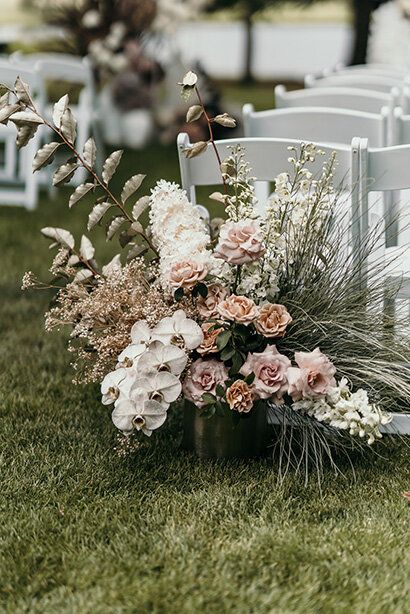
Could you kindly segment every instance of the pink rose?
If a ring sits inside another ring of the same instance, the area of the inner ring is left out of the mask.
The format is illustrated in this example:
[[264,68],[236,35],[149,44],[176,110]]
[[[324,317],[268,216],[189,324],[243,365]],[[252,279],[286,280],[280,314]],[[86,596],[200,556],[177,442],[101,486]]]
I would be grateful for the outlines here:
[[245,296],[239,296],[232,294],[217,305],[217,310],[219,314],[223,319],[240,323],[247,325],[254,321],[258,315],[258,309],[253,300]]
[[229,263],[235,265],[240,265],[254,261],[260,258],[263,254],[265,250],[263,243],[264,235],[258,223],[252,220],[248,219],[237,222],[229,221],[222,225],[220,232],[218,243],[215,250],[215,255]]
[[198,283],[204,280],[207,274],[206,268],[201,264],[190,260],[182,262],[175,263],[171,266],[170,275],[170,284],[175,288],[183,287],[188,289],[192,288]]
[[332,388],[336,386],[336,381],[334,377],[336,369],[332,362],[321,352],[318,347],[312,352],[295,352],[295,361],[300,368],[292,367],[288,370],[289,394],[295,402],[302,399],[314,399],[324,397]]
[[287,326],[292,322],[292,319],[286,308],[282,305],[278,304],[267,303],[260,307],[258,317],[255,323],[256,330],[262,335],[268,338],[276,338],[283,337],[285,334]]
[[218,283],[213,283],[208,286],[208,293],[206,297],[198,297],[197,302],[197,308],[199,313],[202,317],[207,319],[214,318],[218,315],[217,307],[218,303],[225,299],[228,293],[226,289],[222,285]]
[[228,371],[223,363],[214,359],[209,360],[197,359],[191,366],[183,384],[183,393],[186,398],[194,403],[198,407],[203,407],[204,403],[201,398],[205,392],[215,394],[217,384],[223,384],[228,378]]
[[276,405],[280,405],[283,401],[283,397],[287,390],[287,372],[291,364],[290,360],[285,356],[279,353],[275,345],[270,345],[261,353],[249,353],[247,359],[240,371],[245,377],[254,372],[255,378],[253,384],[256,396],[262,399],[266,399],[271,398]]

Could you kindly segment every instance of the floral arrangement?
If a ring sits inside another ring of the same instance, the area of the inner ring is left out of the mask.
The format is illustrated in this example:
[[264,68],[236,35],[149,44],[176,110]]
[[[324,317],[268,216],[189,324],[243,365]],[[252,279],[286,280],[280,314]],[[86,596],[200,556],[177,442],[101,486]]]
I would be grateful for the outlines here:
[[[76,382],[100,382],[103,405],[112,406],[112,422],[127,437],[149,436],[164,424],[168,414],[181,402],[204,418],[231,417],[234,424],[256,411],[293,414],[310,434],[317,433],[316,445],[333,440],[348,447],[355,441],[370,444],[381,437],[381,427],[391,420],[386,410],[410,399],[410,373],[402,368],[410,353],[405,341],[392,343],[380,305],[380,270],[369,271],[367,287],[363,289],[346,247],[345,226],[334,219],[338,196],[331,181],[335,157],[324,162],[322,175],[314,177],[308,167],[322,152],[309,143],[290,151],[291,172],[278,175],[266,213],[258,213],[246,151],[235,145],[220,164],[224,191],[210,195],[223,206],[226,219],[204,219],[179,186],[161,179],[148,196],[136,197],[145,177],[138,173],[126,182],[119,197],[111,190],[111,182],[123,153],[115,150],[106,160],[101,175],[95,169],[95,144],[90,138],[81,154],[75,147],[76,124],[65,95],[55,106],[52,123],[39,115],[26,85],[18,78],[13,92],[8,91],[0,100],[0,121],[16,124],[18,146],[24,146],[40,124],[46,124],[59,139],[41,147],[34,160],[35,171],[51,163],[56,151],[65,145],[71,158],[53,171],[53,185],[67,184],[81,164],[89,171],[90,181],[77,187],[68,200],[70,208],[92,196],[88,225],[89,232],[110,215],[105,227],[108,241],[116,235],[127,256],[123,264],[120,253],[100,269],[91,240],[83,234],[78,247],[72,234],[65,229],[48,227],[41,230],[57,250],[50,272],[60,281],[55,302],[46,315],[46,329],[71,326],[69,349],[75,356]],[[195,73],[187,73],[181,84],[185,101],[195,92],[199,103],[188,108],[187,121],[195,121],[204,116],[209,126],[209,140],[197,143],[185,152],[188,157],[199,155],[209,144],[217,151],[213,137],[213,123],[234,127],[235,121],[227,114],[210,117],[202,103]],[[23,280],[23,287],[45,287],[29,272]],[[373,237],[363,249],[372,250]],[[311,453],[304,448],[302,453],[308,460]]]

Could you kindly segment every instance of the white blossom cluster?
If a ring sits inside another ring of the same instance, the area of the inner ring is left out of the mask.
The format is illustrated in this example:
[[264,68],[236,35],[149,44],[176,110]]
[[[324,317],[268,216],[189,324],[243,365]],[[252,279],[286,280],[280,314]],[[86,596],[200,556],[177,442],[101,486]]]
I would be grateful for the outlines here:
[[350,391],[347,381],[344,377],[334,389],[324,398],[313,400],[303,400],[293,403],[292,408],[297,411],[308,414],[321,422],[342,430],[348,430],[350,435],[357,436],[363,438],[367,437],[368,445],[374,444],[376,438],[381,438],[380,426],[388,424],[392,418],[386,413],[381,411],[378,406],[369,402],[368,395],[364,389],[359,389],[355,392]]
[[199,324],[186,317],[184,310],[178,310],[170,317],[165,317],[152,329],[142,320],[134,324],[131,331],[131,344],[119,355],[117,367],[114,371],[106,375],[101,384],[102,401],[104,405],[114,404],[112,419],[116,427],[127,435],[135,430],[141,431],[148,436],[165,422],[170,404],[177,400],[181,392],[180,377],[186,366],[188,359],[187,350],[192,350],[199,346],[203,339],[203,334]]
[[209,272],[221,267],[207,247],[210,241],[209,232],[199,213],[189,201],[185,192],[177,184],[161,180],[151,192],[150,209],[150,219],[153,242],[160,254],[160,271],[162,283],[167,286],[169,278],[169,272],[172,265],[179,262],[192,261],[207,268]]
[[[119,74],[125,71],[129,65],[128,57],[121,51],[126,31],[126,26],[121,22],[116,22],[111,25],[108,35],[102,39],[97,39],[91,42],[88,48],[89,54],[93,61],[97,66],[111,74]],[[85,14],[83,20],[87,19],[91,22],[91,18],[99,16],[98,11],[94,10]]]

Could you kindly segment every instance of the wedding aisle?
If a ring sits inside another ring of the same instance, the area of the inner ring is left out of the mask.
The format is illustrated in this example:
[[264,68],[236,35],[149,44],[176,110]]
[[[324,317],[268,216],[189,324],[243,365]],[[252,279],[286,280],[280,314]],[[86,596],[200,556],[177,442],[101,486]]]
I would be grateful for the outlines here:
[[[356,462],[356,484],[327,473],[322,487],[323,499],[314,478],[306,489],[299,479],[289,477],[281,488],[269,459],[249,462],[203,462],[177,450],[178,417],[157,438],[156,445],[124,460],[113,451],[116,436],[108,414],[101,405],[95,387],[73,387],[65,336],[57,333],[45,335],[42,315],[52,294],[21,293],[19,281],[27,269],[35,270],[47,280],[48,246],[38,231],[53,219],[79,233],[87,216],[86,207],[69,208],[43,197],[35,213],[18,208],[0,208],[0,238],[2,265],[0,272],[0,327],[2,338],[0,357],[0,490],[0,610],[12,612],[167,612],[303,613],[310,612],[393,612],[405,602],[408,571],[408,506],[400,494],[410,483],[407,446],[397,443],[380,449],[385,458],[375,455]],[[159,177],[178,180],[176,149],[153,146],[140,153],[129,154],[123,168],[145,168],[152,186]],[[105,242],[102,234],[95,233],[95,244],[108,259],[115,247]],[[119,186],[126,177],[117,177]]]

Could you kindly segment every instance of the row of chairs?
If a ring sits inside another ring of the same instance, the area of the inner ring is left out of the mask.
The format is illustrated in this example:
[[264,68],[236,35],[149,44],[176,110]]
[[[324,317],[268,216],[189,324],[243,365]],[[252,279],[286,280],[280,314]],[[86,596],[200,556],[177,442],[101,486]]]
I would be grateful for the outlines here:
[[[97,141],[98,149],[103,156],[102,141],[98,127],[98,115],[96,111],[96,100],[92,69],[87,59],[64,54],[43,53],[26,55],[18,53],[0,57],[0,82],[12,88],[17,74],[28,84],[37,107],[48,119],[52,119],[53,100],[50,99],[49,92],[53,93],[52,84],[74,85],[78,87],[78,100],[72,107],[77,120],[77,143],[80,149],[92,134]],[[45,126],[41,126],[36,135],[20,153],[15,146],[15,129],[11,126],[0,126],[0,204],[22,205],[29,209],[34,209],[37,205],[39,186],[49,184],[50,168],[33,176],[31,161],[41,145],[50,135]],[[85,172],[78,171],[75,178],[76,185],[85,180]]]

